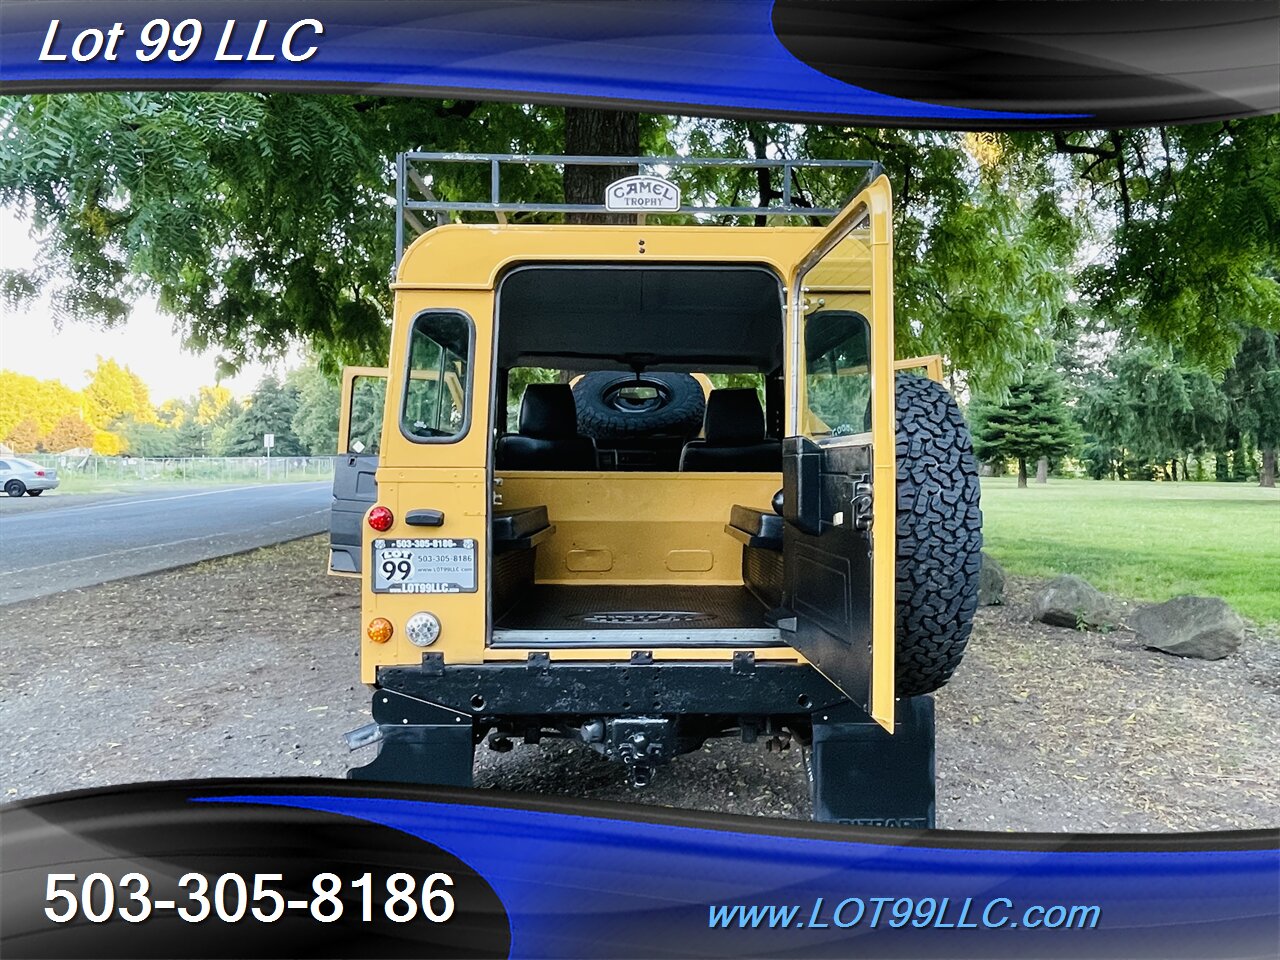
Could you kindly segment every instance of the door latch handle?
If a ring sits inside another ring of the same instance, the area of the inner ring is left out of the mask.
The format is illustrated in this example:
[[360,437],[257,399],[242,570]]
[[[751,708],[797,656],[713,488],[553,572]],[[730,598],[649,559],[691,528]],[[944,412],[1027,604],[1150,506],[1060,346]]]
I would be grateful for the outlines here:
[[438,527],[444,524],[444,514],[441,510],[428,509],[410,510],[405,517],[406,524],[414,526],[427,526]]
[[871,528],[873,520],[873,496],[872,487],[869,482],[862,481],[855,484],[852,502],[853,525],[857,530],[865,531]]

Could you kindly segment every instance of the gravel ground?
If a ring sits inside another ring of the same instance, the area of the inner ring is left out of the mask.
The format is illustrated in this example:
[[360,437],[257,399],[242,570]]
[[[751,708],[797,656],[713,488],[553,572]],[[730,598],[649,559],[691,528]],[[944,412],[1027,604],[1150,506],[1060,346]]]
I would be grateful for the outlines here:
[[[313,538],[186,568],[0,607],[3,687],[0,691],[0,794],[7,800],[105,784],[214,776],[341,776],[351,761],[339,734],[367,722],[368,692],[357,681],[358,584],[322,575],[325,543]],[[1212,664],[1143,651],[1129,633],[1089,634],[1031,623],[1027,611],[1034,582],[1013,578],[1005,606],[981,610],[971,647],[955,680],[937,696],[940,827],[1029,831],[1165,831],[1276,827],[1280,818],[1280,637],[1251,632],[1238,656]],[[720,741],[661,770],[655,784],[642,790],[628,787],[620,769],[578,745],[518,746],[507,755],[479,750],[477,785],[508,790],[566,794],[758,815],[807,818],[810,810],[799,750],[770,755],[760,746]]]

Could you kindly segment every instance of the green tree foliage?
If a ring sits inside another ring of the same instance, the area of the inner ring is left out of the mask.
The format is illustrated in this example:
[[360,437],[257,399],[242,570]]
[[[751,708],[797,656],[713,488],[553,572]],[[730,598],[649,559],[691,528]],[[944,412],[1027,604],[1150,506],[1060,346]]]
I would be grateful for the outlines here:
[[1007,398],[1002,401],[975,400],[969,411],[976,455],[983,461],[1014,460],[1018,463],[1018,486],[1027,486],[1027,463],[1042,458],[1055,458],[1073,451],[1079,440],[1077,428],[1066,405],[1060,376],[1052,368],[1040,367],[1029,371],[1008,390]]
[[1277,449],[1280,445],[1280,334],[1255,327],[1246,331],[1232,367],[1225,377],[1222,389],[1231,413],[1232,424],[1239,433],[1250,435],[1262,454],[1258,480],[1263,486],[1275,487],[1277,467]]
[[275,377],[267,376],[261,382],[242,411],[217,438],[218,453],[227,456],[262,456],[267,454],[263,444],[265,434],[275,434],[275,444],[272,450],[272,456],[306,456],[307,450],[293,431],[292,422],[298,410],[299,394],[297,388],[287,383],[282,385]]
[[129,416],[117,422],[114,432],[121,438],[121,453],[128,456],[161,458],[187,455],[179,447],[177,430],[157,420],[144,420]]
[[[879,159],[895,190],[895,303],[898,356],[941,353],[978,388],[999,388],[1018,377],[1027,364],[1048,360],[1048,334],[1066,301],[1079,231],[1075,214],[1059,202],[1060,185],[1040,158],[1017,152],[983,153],[969,135],[949,132],[801,126],[750,121],[688,121],[679,132],[694,154],[758,157],[791,156],[830,159]],[[766,205],[783,197],[781,172],[706,168],[680,173],[687,194],[707,202]],[[791,186],[792,200],[802,206],[840,206],[857,183],[858,172],[808,170],[798,173]],[[778,219],[764,216],[739,221],[764,225]]]
[[[195,348],[218,347],[228,368],[303,341],[318,349],[324,366],[385,359],[395,223],[390,206],[394,155],[404,149],[542,152],[590,148],[748,157],[787,156],[878,159],[895,189],[895,282],[898,354],[942,353],[958,382],[990,397],[1050,357],[1051,341],[1075,295],[1126,349],[1149,345],[1217,376],[1230,369],[1247,330],[1280,331],[1280,116],[1154,130],[979,134],[643,117],[520,105],[353,96],[169,92],[0,97],[0,202],[29,211],[43,242],[36,270],[0,277],[0,295],[18,301],[50,288],[61,313],[98,323],[120,323],[138,294],[153,292]],[[708,169],[676,173],[688,198],[705,202],[770,203],[788,189],[800,205],[836,205],[846,198],[856,177],[806,171],[784,186],[778,172]],[[593,199],[598,188],[571,165],[562,177],[555,169],[513,167],[503,175],[506,199]],[[443,167],[428,186],[438,198],[487,196],[489,169],[479,164]],[[742,225],[774,223],[777,217],[743,217]]]
[[1107,252],[1082,275],[1081,288],[1116,328],[1177,349],[1187,360],[1219,373],[1230,366],[1244,328],[1280,329],[1280,288],[1274,268],[1280,260],[1280,114],[1213,124],[1126,131],[1085,132],[1055,135],[1015,134],[1009,138],[1018,153],[1050,163],[1056,158],[1070,159],[1077,179],[1089,188],[1084,198]]
[[1229,408],[1216,380],[1203,369],[1176,361],[1166,353],[1150,347],[1136,347],[1114,353],[1085,387],[1078,408],[1083,426],[1092,440],[1085,452],[1094,476],[1146,478],[1157,474],[1172,480],[1179,479],[1179,463],[1184,479],[1188,473],[1187,458],[1221,448],[1228,433]]
[[314,456],[335,455],[341,397],[339,383],[313,363],[290,372],[285,382],[297,391],[298,405],[291,421],[292,430],[308,453]]
[[[144,291],[155,292],[163,309],[178,318],[192,348],[221,347],[227,368],[283,349],[296,338],[316,345],[341,362],[385,357],[395,225],[389,203],[394,154],[404,149],[552,152],[562,144],[563,109],[459,101],[281,94],[172,92],[11,97],[0,100],[0,202],[29,210],[44,241],[42,259],[33,274],[6,277],[2,290],[19,299],[50,285],[62,314],[106,325],[125,321],[131,301]],[[487,168],[477,165],[456,169],[432,185],[443,196],[456,189],[487,195]],[[514,170],[510,189],[532,193],[563,190],[557,179],[525,184]]]

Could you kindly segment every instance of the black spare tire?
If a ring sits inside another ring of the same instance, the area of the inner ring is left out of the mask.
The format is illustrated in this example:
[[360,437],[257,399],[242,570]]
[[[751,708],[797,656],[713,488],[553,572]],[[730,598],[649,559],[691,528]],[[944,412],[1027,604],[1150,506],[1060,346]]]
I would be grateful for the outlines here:
[[899,696],[915,696],[931,692],[946,684],[958,666],[972,630],[981,565],[982,519],[979,503],[979,477],[969,429],[953,397],[943,386],[921,376],[898,375],[896,393],[897,430],[896,619],[897,634],[896,689]]
[[[612,440],[655,435],[676,436],[686,439],[696,436],[701,429],[705,410],[705,398],[700,384],[692,375],[683,373],[641,373],[638,379],[635,374],[609,371],[596,371],[585,374],[572,386],[577,409],[579,433],[597,440]],[[630,389],[638,386],[647,389],[638,391]]]

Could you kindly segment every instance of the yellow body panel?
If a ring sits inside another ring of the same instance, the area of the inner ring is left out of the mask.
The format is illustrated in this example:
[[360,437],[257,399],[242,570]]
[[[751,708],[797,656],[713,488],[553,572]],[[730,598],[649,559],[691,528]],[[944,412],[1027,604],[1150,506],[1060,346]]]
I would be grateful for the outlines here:
[[671,584],[741,585],[742,544],[724,531],[732,505],[740,504],[768,510],[772,496],[783,485],[780,473],[740,474],[639,472],[563,473],[500,471],[504,507],[546,506],[556,534],[539,546],[535,578],[540,583],[638,585]]
[[906,358],[895,361],[894,366],[895,371],[918,369],[924,369],[928,378],[941,384],[943,380],[943,361],[941,355],[934,355]]
[[[525,225],[446,225],[426,232],[404,252],[395,283],[395,315],[378,473],[379,503],[394,512],[395,525],[383,534],[364,527],[365,558],[374,537],[436,536],[477,540],[477,591],[446,595],[374,594],[368,574],[362,578],[361,673],[365,683],[374,683],[378,666],[419,663],[423,652],[404,637],[404,622],[413,614],[428,609],[441,620],[441,636],[431,649],[450,663],[525,660],[528,650],[488,647],[489,512],[493,502],[490,468],[496,296],[503,274],[513,266],[542,263],[686,263],[766,266],[795,289],[800,263],[838,234],[846,239],[852,222],[842,213],[829,228],[771,227],[766,228]],[[535,579],[545,583],[740,585],[742,546],[723,531],[733,503],[766,508],[782,482],[779,474],[548,473],[511,471],[499,474],[503,506],[546,505],[556,532],[539,546]],[[892,304],[887,180],[879,179],[846,210],[870,210],[871,230],[860,231],[809,279],[823,290],[860,310],[871,321],[876,495],[874,509],[875,532],[872,714],[890,730],[893,716],[894,460]],[[398,412],[403,408],[409,332],[414,317],[428,309],[461,311],[474,326],[467,432],[455,442],[422,444],[401,433]],[[791,383],[784,425],[792,436],[806,420],[800,381],[803,314],[791,293],[785,323],[785,361]],[[729,660],[733,648],[655,648],[655,660]],[[627,660],[630,648],[549,650],[552,660]],[[445,513],[444,526],[426,531],[403,524],[405,512],[426,506]],[[375,617],[386,617],[396,630],[388,643],[371,643],[362,627]],[[791,647],[755,649],[756,659],[804,662]]]
[[504,271],[518,264],[581,262],[684,262],[734,264],[761,264],[772,267],[783,280],[789,276],[799,258],[826,232],[823,228],[793,227],[738,228],[734,227],[666,227],[563,225],[514,225],[504,226],[452,224],[435,228],[418,238],[403,255],[394,288],[397,292],[424,289],[492,291]]

